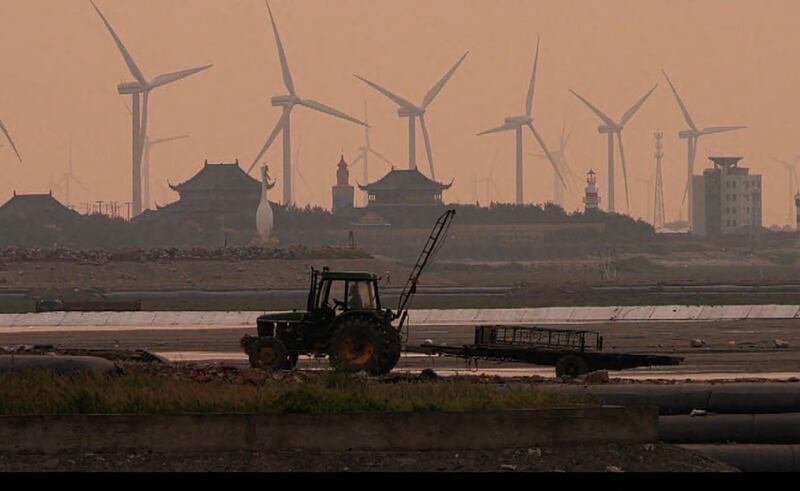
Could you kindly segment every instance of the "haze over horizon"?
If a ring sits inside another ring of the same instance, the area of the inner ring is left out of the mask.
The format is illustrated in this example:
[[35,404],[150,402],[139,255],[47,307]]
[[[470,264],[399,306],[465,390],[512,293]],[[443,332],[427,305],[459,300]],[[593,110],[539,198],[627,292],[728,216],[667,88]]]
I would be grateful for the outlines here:
[[[550,149],[555,150],[565,116],[574,130],[567,154],[574,173],[581,177],[591,168],[597,172],[603,200],[606,195],[606,138],[597,132],[598,120],[567,89],[573,89],[616,118],[656,83],[660,86],[626,128],[624,134],[633,216],[644,216],[652,197],[639,179],[652,177],[655,168],[653,131],[664,132],[664,187],[668,221],[676,219],[685,185],[687,145],[676,134],[687,127],[661,70],[667,70],[698,126],[745,125],[749,129],[705,137],[699,144],[695,173],[708,166],[707,155],[739,155],[752,172],[763,174],[764,224],[789,224],[787,172],[768,157],[792,160],[800,151],[794,144],[795,116],[800,105],[800,70],[790,68],[800,49],[800,35],[793,21],[800,16],[800,2],[789,0],[606,0],[600,1],[464,0],[271,0],[297,91],[361,119],[366,98],[373,146],[401,168],[407,167],[407,120],[398,118],[394,104],[352,76],[358,74],[417,102],[466,50],[471,53],[426,113],[439,180],[456,183],[444,196],[446,202],[475,202],[473,177],[485,178],[496,152],[496,201],[514,202],[514,149],[512,132],[479,137],[475,133],[501,124],[506,116],[523,113],[537,36],[542,37],[533,116]],[[69,139],[73,139],[74,172],[92,193],[72,186],[72,202],[130,200],[131,160],[129,98],[117,94],[116,84],[132,79],[109,35],[88,0],[5,0],[0,16],[3,76],[0,86],[0,114],[25,161],[21,165],[8,144],[0,149],[0,168],[7,177],[0,182],[0,203],[13,193],[47,192],[66,170]],[[148,77],[213,62],[214,68],[153,93],[148,134],[152,139],[187,134],[192,138],[153,149],[151,168],[154,201],[163,204],[177,198],[165,185],[184,181],[196,173],[204,161],[239,161],[246,170],[281,114],[269,98],[286,93],[264,0],[140,0],[133,2],[95,0]],[[313,189],[295,183],[297,203],[330,207],[330,192],[341,152],[352,162],[364,137],[362,127],[309,111],[293,113],[293,146],[302,141],[300,168]],[[525,155],[525,198],[538,203],[552,199],[552,170],[547,162]],[[265,157],[278,184],[270,197],[277,202],[281,194],[281,144],[276,141]],[[567,210],[581,208],[583,181],[567,195]],[[429,174],[422,138],[417,135],[418,167]],[[624,212],[624,185],[617,167],[617,210]],[[387,171],[381,161],[372,157],[369,170],[373,179]],[[539,152],[535,139],[526,133],[525,152]],[[360,181],[361,168],[351,172],[351,184]],[[477,196],[485,203],[483,185]]]

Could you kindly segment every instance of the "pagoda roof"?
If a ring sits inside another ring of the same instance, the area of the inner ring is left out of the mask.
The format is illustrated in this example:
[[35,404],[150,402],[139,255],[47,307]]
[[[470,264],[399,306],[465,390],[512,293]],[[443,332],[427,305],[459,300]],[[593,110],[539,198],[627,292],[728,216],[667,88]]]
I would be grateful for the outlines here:
[[188,180],[180,184],[175,185],[169,184],[170,188],[179,193],[188,192],[231,191],[239,191],[243,190],[247,191],[260,192],[261,188],[260,182],[243,171],[237,162],[230,164],[223,163],[215,164],[211,164],[206,161],[203,168],[195,175]]
[[12,198],[0,207],[0,218],[28,216],[45,216],[57,219],[77,217],[81,215],[75,211],[65,206],[53,197],[51,193],[45,194],[14,194]]
[[401,190],[408,191],[423,191],[440,192],[448,189],[452,186],[452,182],[449,184],[444,184],[428,178],[416,169],[393,169],[381,179],[375,182],[365,185],[359,185],[360,189],[368,192]]

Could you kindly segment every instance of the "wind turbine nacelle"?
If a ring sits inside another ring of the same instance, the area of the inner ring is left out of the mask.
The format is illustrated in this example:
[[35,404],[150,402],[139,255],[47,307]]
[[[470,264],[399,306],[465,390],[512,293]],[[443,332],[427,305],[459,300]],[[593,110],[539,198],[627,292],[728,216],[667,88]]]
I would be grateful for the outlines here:
[[532,118],[525,116],[518,116],[516,117],[510,117],[505,119],[504,121],[506,125],[526,125],[532,122]]
[[137,94],[144,92],[144,89],[138,81],[133,81],[135,82],[130,82],[122,83],[118,85],[118,93],[122,95],[126,95]]
[[606,134],[615,133],[617,130],[617,128],[603,125],[605,126],[602,126],[598,127],[598,132],[602,134]]
[[401,117],[415,117],[419,114],[418,112],[409,110],[404,108],[400,108],[399,110],[398,108],[398,115]]
[[687,139],[691,138],[696,135],[693,131],[689,130],[679,131],[679,137],[682,139]]
[[286,95],[282,96],[277,96],[272,98],[271,101],[272,105],[276,107],[281,106],[286,106],[292,104],[296,102],[296,98],[291,95]]

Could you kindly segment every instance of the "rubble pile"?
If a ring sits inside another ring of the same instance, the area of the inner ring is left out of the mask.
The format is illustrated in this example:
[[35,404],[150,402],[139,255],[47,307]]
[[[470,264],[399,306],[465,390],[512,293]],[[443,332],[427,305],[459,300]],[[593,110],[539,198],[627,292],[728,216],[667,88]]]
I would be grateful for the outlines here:
[[215,249],[205,248],[167,248],[145,249],[93,250],[78,250],[62,248],[46,249],[10,247],[0,249],[0,263],[39,262],[72,262],[101,265],[111,262],[207,261],[229,261],[319,259],[345,259],[366,258],[370,257],[363,249],[341,248],[327,246],[311,247],[300,245],[294,245],[284,248],[273,248],[257,246],[220,248]]

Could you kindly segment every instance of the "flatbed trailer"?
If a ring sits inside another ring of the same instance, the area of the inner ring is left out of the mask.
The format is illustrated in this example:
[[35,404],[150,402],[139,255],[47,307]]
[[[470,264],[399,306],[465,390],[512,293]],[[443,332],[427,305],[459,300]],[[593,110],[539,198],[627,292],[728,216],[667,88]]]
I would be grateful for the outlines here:
[[649,366],[678,365],[685,359],[681,357],[610,352],[603,352],[603,337],[596,331],[545,328],[533,326],[482,325],[475,328],[475,339],[472,345],[452,346],[429,344],[419,346],[407,347],[406,351],[436,355],[458,357],[470,360],[482,360],[516,362],[555,367],[557,376],[576,377],[599,369],[618,370]]

